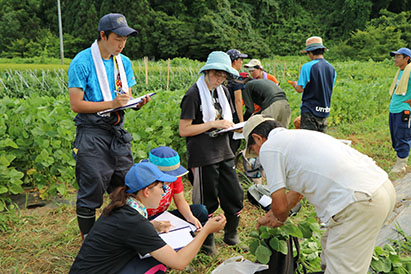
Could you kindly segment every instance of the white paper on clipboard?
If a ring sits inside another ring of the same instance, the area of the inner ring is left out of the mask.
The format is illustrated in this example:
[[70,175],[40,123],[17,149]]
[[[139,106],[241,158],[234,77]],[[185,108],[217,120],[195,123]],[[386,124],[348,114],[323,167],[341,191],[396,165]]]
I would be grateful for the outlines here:
[[[143,96],[136,98],[133,99],[128,101],[128,103],[124,106],[118,108],[112,109],[108,109],[97,113],[100,115],[103,115],[108,113],[120,110],[129,109],[127,108],[132,108],[136,107],[139,103],[141,103],[146,96],[146,95],[143,95]],[[157,93],[151,93],[147,95],[149,96],[152,97],[152,96],[156,94]]]

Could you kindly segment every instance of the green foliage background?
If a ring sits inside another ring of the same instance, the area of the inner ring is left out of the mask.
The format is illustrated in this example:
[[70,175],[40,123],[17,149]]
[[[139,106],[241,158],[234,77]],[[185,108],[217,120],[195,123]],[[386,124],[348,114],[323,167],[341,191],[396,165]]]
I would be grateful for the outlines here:
[[[330,60],[339,59],[381,60],[386,58],[389,51],[402,47],[411,47],[410,31],[411,21],[410,0],[338,0],[334,1],[318,0],[305,1],[287,0],[176,0],[172,1],[150,0],[129,1],[121,0],[61,0],[61,5],[64,39],[64,53],[66,57],[73,58],[77,52],[89,46],[97,36],[97,27],[99,19],[102,15],[112,12],[117,12],[125,15],[130,26],[138,30],[139,34],[137,38],[130,38],[124,53],[133,59],[147,56],[155,60],[179,57],[201,60],[205,60],[210,51],[219,50],[225,51],[231,48],[237,48],[255,58],[271,57],[275,55],[296,55],[304,46],[304,42],[309,36],[318,35],[323,37],[325,45],[330,49]],[[50,57],[59,58],[59,50],[57,4],[56,0],[0,0],[0,57],[14,58],[19,57]]]
[[[76,186],[73,167],[74,163],[71,153],[75,132],[73,119],[75,115],[70,108],[69,99],[67,92],[67,66],[53,65],[34,65],[30,64],[14,65],[6,64],[0,71],[0,211],[9,195],[21,193],[24,187],[40,189],[43,199],[59,193],[64,195],[72,185]],[[329,120],[332,135],[340,138],[356,140],[357,135],[366,136],[364,140],[357,140],[354,146],[375,159],[380,166],[387,170],[391,164],[390,159],[394,157],[391,150],[387,120],[388,114],[388,88],[396,69],[391,61],[375,62],[370,60],[365,62],[355,61],[333,62],[338,74],[336,85],[333,94],[331,114]],[[198,78],[198,70],[205,63],[184,58],[176,58],[170,61],[170,73],[168,73],[168,63],[164,61],[148,63],[148,84],[145,83],[145,69],[143,61],[132,61],[137,84],[133,89],[134,96],[156,91],[157,95],[141,111],[127,111],[125,127],[133,136],[132,149],[136,163],[146,157],[149,150],[159,145],[168,145],[178,151],[185,166],[187,160],[185,141],[178,133],[181,98],[187,90]],[[297,80],[300,66],[307,60],[296,57],[277,58],[273,59],[262,59],[267,71],[276,75],[288,97],[292,111],[292,118],[298,117],[301,97],[287,84],[287,80]],[[167,81],[169,77],[169,88],[167,92]]]

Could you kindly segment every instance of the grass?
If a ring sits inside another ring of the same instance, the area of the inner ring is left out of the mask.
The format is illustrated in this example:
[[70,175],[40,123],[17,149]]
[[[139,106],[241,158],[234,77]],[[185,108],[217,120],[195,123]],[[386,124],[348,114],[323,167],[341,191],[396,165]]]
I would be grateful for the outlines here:
[[[7,223],[9,230],[5,232],[1,233],[0,244],[3,248],[0,251],[0,273],[67,273],[81,245],[81,240],[78,228],[75,210],[75,206],[71,205],[75,200],[75,193],[73,192],[66,197],[68,203],[62,204],[51,204],[47,206],[33,209],[26,209],[22,210],[12,209],[7,213],[9,220],[1,220]],[[215,267],[226,259],[234,256],[241,255],[247,256],[250,259],[255,260],[251,254],[246,254],[237,248],[226,245],[222,240],[223,234],[220,232],[215,235],[217,245],[219,252],[218,256],[212,258],[203,254],[198,254],[191,264],[195,270],[195,273],[210,273]],[[239,231],[241,238],[247,242],[249,230],[255,227],[258,216],[262,215],[263,211],[259,209],[247,202],[245,202],[241,221]],[[187,199],[190,200],[190,184],[185,180],[185,194]],[[186,273],[182,271],[170,271],[167,273]],[[100,216],[101,210],[98,213]]]
[[[53,203],[46,206],[23,210],[11,209],[0,217],[0,221],[10,229],[0,234],[0,246],[4,247],[0,251],[0,273],[67,273],[81,245],[81,241],[77,223],[74,203],[75,199],[75,191],[71,191],[65,198],[67,202],[58,204]],[[226,259],[240,255],[254,262],[255,258],[251,253],[246,253],[235,247],[228,246],[222,240],[223,232],[215,234],[216,244],[219,252],[217,256],[212,258],[203,254],[197,255],[190,265],[194,268],[194,273],[208,274]],[[255,229],[257,219],[264,214],[263,210],[253,206],[245,197],[243,210],[239,228],[239,233],[244,243],[248,244],[251,240],[249,233]],[[317,238],[317,242],[305,242],[301,244],[302,253],[312,262],[319,264],[318,254],[319,244]],[[306,202],[300,213],[294,218],[295,221],[306,212],[313,212],[313,207]],[[185,195],[187,200],[191,202],[191,185],[184,179]],[[169,274],[181,274],[188,272],[171,270]],[[243,185],[245,189],[248,185]]]

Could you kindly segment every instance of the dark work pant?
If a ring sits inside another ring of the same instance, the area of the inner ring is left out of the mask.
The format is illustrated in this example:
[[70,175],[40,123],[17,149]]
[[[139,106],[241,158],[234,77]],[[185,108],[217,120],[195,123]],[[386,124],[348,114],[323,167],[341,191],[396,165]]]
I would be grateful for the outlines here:
[[308,112],[304,112],[302,113],[301,114],[301,118],[300,129],[304,129],[317,131],[321,132],[326,133],[327,126],[328,124],[326,118],[318,117],[314,116],[312,113]]
[[75,156],[76,164],[76,177],[79,187],[76,206],[93,209],[98,208],[103,204],[103,196],[105,192],[109,193],[117,187],[124,185],[124,177],[134,162],[130,146],[128,154],[123,156],[112,156],[111,145],[113,137],[111,133],[100,130],[95,132],[88,128],[80,129],[78,127],[74,147],[79,150]]
[[239,181],[235,168],[234,159],[229,159],[218,163],[200,167],[193,168],[194,179],[193,188],[193,202],[203,204],[207,207],[209,214],[215,212],[220,205],[226,215],[238,215],[243,207],[243,199],[244,193]]
[[411,146],[411,135],[410,122],[402,122],[402,113],[389,113],[389,124],[392,142],[392,146],[396,152],[399,158],[408,158]]

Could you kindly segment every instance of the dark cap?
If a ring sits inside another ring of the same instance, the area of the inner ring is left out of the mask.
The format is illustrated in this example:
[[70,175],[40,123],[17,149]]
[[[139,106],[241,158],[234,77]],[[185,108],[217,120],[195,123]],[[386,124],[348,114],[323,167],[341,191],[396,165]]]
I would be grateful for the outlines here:
[[399,50],[390,52],[390,56],[393,56],[397,54],[401,54],[409,56],[411,59],[411,50],[407,48],[400,48]]
[[100,19],[98,27],[98,31],[111,31],[121,36],[137,36],[137,31],[129,27],[126,20],[125,16],[121,14],[115,13],[111,13],[105,15]]
[[226,52],[229,56],[231,60],[231,62],[232,62],[239,58],[246,58],[249,56],[246,54],[244,54],[239,51],[240,50],[235,49],[231,49]]

